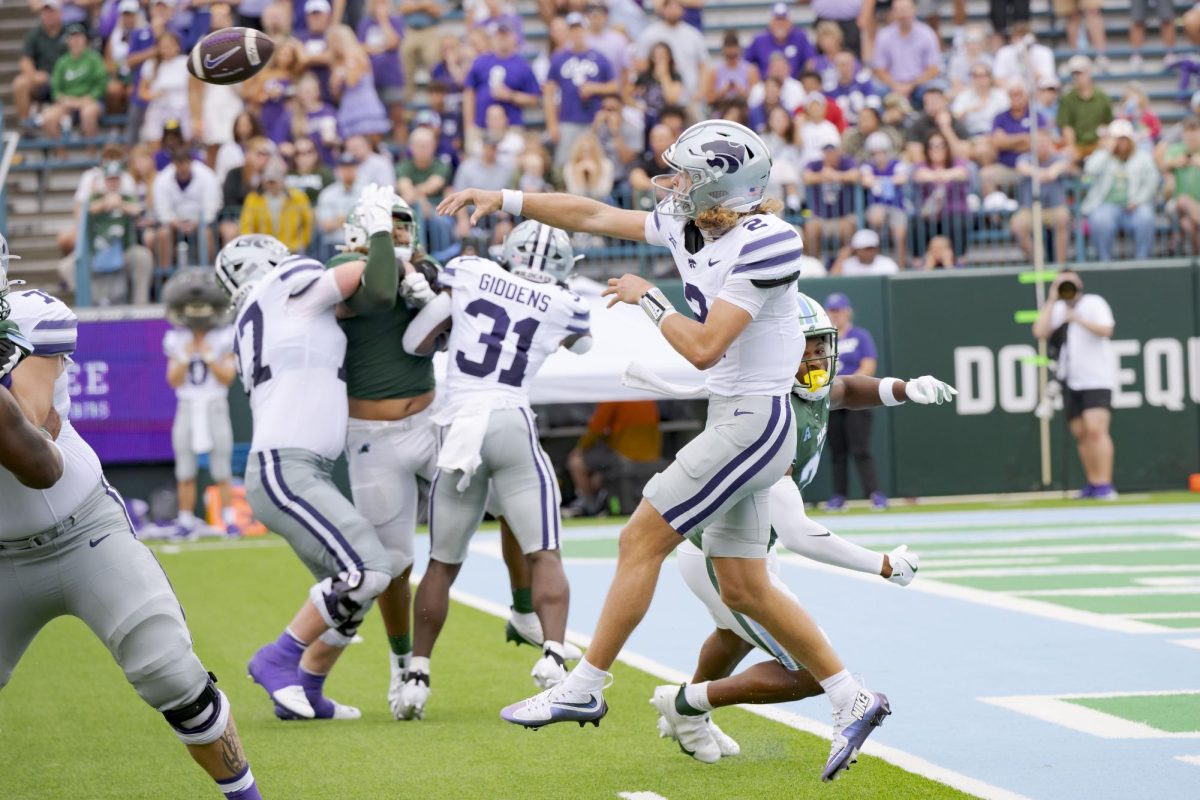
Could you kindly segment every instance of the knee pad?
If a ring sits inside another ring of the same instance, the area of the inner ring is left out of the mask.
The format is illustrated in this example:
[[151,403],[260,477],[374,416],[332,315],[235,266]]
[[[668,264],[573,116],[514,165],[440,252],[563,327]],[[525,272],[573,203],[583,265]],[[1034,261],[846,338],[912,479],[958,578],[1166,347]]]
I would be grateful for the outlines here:
[[391,582],[388,573],[372,570],[361,571],[343,572],[320,581],[311,588],[309,596],[326,624],[346,637],[352,638],[374,599]]
[[163,716],[171,726],[180,740],[186,745],[204,745],[215,741],[222,736],[229,722],[230,710],[228,698],[215,686],[216,678],[212,673],[208,673],[208,680],[198,697],[190,703],[163,712]]

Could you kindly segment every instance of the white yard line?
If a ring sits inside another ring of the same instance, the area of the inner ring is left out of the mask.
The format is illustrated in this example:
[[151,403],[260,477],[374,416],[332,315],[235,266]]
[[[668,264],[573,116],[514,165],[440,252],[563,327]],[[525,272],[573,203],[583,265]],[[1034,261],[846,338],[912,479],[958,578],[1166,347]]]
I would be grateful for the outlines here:
[[1157,619],[1177,619],[1196,618],[1200,619],[1200,611],[1192,612],[1158,612],[1136,613],[1126,614],[1129,618],[1150,620]]
[[1186,755],[1184,756],[1176,756],[1175,759],[1184,763],[1195,766],[1200,767],[1200,755]]
[[[891,747],[868,740],[863,752],[906,770],[986,800],[1028,800],[1027,797],[931,763],[919,757]],[[769,706],[740,706],[746,711],[825,738],[829,737],[829,724]],[[618,657],[619,661],[670,683],[686,682],[690,675],[627,650]],[[457,589],[451,589],[451,595],[454,600],[502,619],[508,619],[510,610],[505,606]],[[577,631],[567,630],[567,640],[586,648],[590,643],[590,637]]]
[[1171,640],[1172,643],[1185,647],[1197,650],[1200,650],[1200,638],[1195,639],[1181,639]]
[[623,800],[666,800],[668,799],[652,791],[622,791],[616,795]]
[[981,567],[1054,565],[1060,561],[1057,557],[1033,557],[999,558],[986,557],[982,558],[941,558],[940,555],[927,558],[919,551],[922,555],[921,562],[921,571],[927,571],[937,569]]
[[1123,587],[1101,588],[1053,589],[1020,591],[1012,593],[1023,597],[1111,597],[1134,596],[1177,595],[1189,595],[1200,594],[1200,586],[1164,586],[1162,587]]
[[1191,739],[1200,738],[1200,732],[1173,732],[1163,731],[1143,723],[1127,720],[1104,712],[1067,702],[1068,699],[1137,696],[1166,696],[1195,693],[1183,691],[1179,692],[1128,692],[1049,696],[1028,696],[982,697],[981,701],[1054,724],[1101,738],[1112,739]]
[[1124,574],[1200,573],[1200,564],[1192,565],[1075,565],[1008,567],[990,567],[955,569],[937,569],[924,562],[921,565],[921,572],[927,572],[940,579],[986,577],[1021,577],[1087,575]]

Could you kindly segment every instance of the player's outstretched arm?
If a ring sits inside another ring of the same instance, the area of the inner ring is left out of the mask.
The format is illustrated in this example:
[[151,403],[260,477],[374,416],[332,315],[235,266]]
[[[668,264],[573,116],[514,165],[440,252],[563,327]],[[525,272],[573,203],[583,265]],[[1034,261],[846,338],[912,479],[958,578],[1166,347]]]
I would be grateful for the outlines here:
[[[34,489],[48,489],[58,481],[63,472],[62,456],[55,445],[25,418],[21,408],[7,389],[0,387],[0,466],[9,471],[23,484]],[[51,409],[51,416],[57,418]],[[47,422],[53,422],[48,416]]]
[[751,322],[753,318],[749,312],[734,304],[721,299],[715,300],[703,322],[689,319],[678,313],[662,292],[646,279],[628,273],[618,278],[610,279],[602,295],[611,297],[609,309],[618,302],[639,305],[659,328],[667,342],[697,369],[709,369],[721,359],[731,344]]
[[441,342],[451,326],[452,302],[449,292],[442,292],[422,308],[406,329],[402,341],[403,349],[411,355],[430,356],[439,349]]
[[830,405],[831,409],[861,410],[884,406],[896,406],[910,400],[917,404],[929,404],[940,405],[951,400],[957,394],[957,390],[949,384],[928,375],[906,381],[894,378],[878,378],[854,375],[835,378],[830,393]]
[[645,225],[648,212],[621,209],[593,200],[562,193],[524,193],[510,190],[496,191],[465,189],[446,196],[436,209],[439,214],[450,216],[467,207],[475,207],[470,219],[472,225],[485,216],[502,210],[515,216],[523,216],[571,232],[581,232],[635,241],[645,241]]
[[333,269],[346,306],[357,315],[368,315],[390,310],[395,304],[398,295],[399,275],[390,231],[372,233],[369,240],[367,260],[344,263]]

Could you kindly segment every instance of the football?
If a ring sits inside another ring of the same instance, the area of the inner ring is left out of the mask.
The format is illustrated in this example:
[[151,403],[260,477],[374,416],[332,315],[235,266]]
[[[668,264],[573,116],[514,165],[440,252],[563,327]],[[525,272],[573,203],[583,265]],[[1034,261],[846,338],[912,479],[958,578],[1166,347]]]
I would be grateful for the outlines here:
[[241,27],[232,27],[218,30],[206,35],[193,47],[188,59],[188,70],[195,78],[208,83],[222,85],[239,83],[255,75],[269,62],[274,50],[274,43],[266,34],[256,29]]

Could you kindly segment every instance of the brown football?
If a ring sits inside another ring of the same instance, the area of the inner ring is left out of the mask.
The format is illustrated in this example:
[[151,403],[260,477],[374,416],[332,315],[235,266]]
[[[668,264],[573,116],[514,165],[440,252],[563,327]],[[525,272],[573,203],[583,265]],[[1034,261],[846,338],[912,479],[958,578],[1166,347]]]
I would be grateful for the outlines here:
[[251,77],[258,72],[269,62],[274,50],[274,42],[260,30],[242,27],[233,27],[214,31],[205,36],[193,47],[188,59],[188,70],[195,78],[208,83],[222,85],[239,83]]

